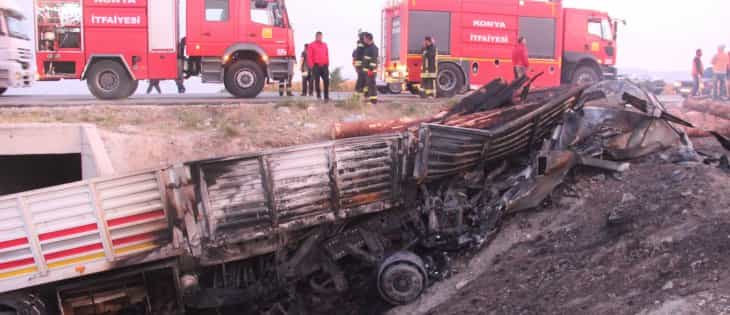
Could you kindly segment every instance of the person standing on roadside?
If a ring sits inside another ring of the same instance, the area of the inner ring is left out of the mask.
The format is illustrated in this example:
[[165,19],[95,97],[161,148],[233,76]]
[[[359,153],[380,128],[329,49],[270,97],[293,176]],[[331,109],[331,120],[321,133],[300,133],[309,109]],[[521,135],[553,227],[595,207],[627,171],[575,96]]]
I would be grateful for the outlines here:
[[725,96],[729,98],[730,98],[730,51],[727,52],[728,58],[728,63],[726,75],[726,90]]
[[377,104],[378,98],[375,77],[377,72],[379,53],[378,47],[373,43],[373,35],[370,33],[365,33],[364,37],[363,64],[362,68],[365,75],[367,93],[365,95],[371,104]]
[[321,99],[322,95],[322,91],[320,85],[320,80],[323,80],[323,93],[325,102],[329,102],[329,75],[330,77],[329,68],[329,53],[327,44],[323,42],[323,36],[322,32],[317,32],[315,41],[309,44],[307,51],[308,64],[313,73],[314,78],[315,90],[317,95],[317,99]]
[[353,52],[352,59],[353,57],[353,65],[355,69],[357,75],[357,79],[355,87],[355,94],[362,96],[365,92],[366,79],[365,74],[363,71],[363,53],[365,48],[364,41],[364,33],[361,31],[358,35],[358,39],[356,48]]
[[149,94],[151,93],[154,88],[158,94],[161,94],[161,89],[159,85],[160,84],[160,80],[152,79],[150,80],[149,81],[147,91],[146,93]]
[[692,68],[692,75],[694,83],[692,91],[691,96],[695,97],[699,96],[700,86],[701,81],[703,76],[704,70],[703,64],[701,59],[703,54],[701,49],[696,49],[696,55],[693,61]]
[[185,86],[184,85],[184,79],[180,78],[175,80],[176,86],[179,94],[185,94],[186,90]]
[[428,36],[424,40],[424,44],[422,48],[422,62],[421,77],[422,87],[420,96],[423,98],[432,98],[436,96],[436,85],[435,83],[438,75],[437,70],[436,58],[437,56],[437,50],[434,44],[432,37]]
[[718,46],[718,51],[716,55],[712,58],[713,74],[713,99],[719,100],[728,95],[726,90],[728,66],[730,63],[730,58],[725,51],[725,45]]
[[514,46],[512,54],[512,61],[513,63],[515,80],[527,75],[527,71],[529,67],[529,55],[527,47],[527,41],[524,36],[520,36],[516,45]]
[[308,57],[307,52],[309,44],[305,44],[304,49],[301,55],[301,65],[300,69],[302,77],[302,96],[313,96],[313,91],[314,87],[312,81],[312,73],[308,63]]

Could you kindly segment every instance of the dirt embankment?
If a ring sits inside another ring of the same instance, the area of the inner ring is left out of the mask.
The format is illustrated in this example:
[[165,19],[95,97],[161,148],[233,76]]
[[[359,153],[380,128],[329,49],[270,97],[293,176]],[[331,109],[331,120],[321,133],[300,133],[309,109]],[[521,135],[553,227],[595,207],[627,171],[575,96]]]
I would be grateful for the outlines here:
[[269,104],[212,106],[91,106],[64,108],[37,108],[3,109],[0,118],[0,123],[77,123],[81,122],[97,124],[116,171],[123,172],[162,166],[177,162],[250,152],[259,150],[328,140],[332,124],[341,121],[364,120],[380,120],[404,117],[418,118],[428,116],[440,110],[445,105],[432,102],[421,102],[416,99],[405,102],[394,102],[373,106],[350,101],[341,101],[325,104],[291,99]]
[[[542,210],[519,214],[507,220],[502,232],[512,237],[500,237],[490,246],[510,244],[510,248],[493,257],[488,265],[473,276],[470,284],[452,286],[453,294],[436,308],[430,310],[430,314],[730,314],[730,235],[730,174],[715,167],[703,165],[676,165],[664,161],[657,155],[635,163],[630,171],[619,177],[583,169],[576,172],[553,197],[553,202]],[[722,153],[720,148],[704,138],[697,142],[700,148]],[[417,313],[404,309],[403,313]]]

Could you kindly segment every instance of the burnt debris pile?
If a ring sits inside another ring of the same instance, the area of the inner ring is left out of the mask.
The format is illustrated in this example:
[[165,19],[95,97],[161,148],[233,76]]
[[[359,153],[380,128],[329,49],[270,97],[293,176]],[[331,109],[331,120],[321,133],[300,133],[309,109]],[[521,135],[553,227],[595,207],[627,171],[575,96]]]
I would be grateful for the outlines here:
[[[449,276],[453,258],[484,246],[498,232],[500,224],[506,215],[539,207],[574,168],[581,166],[618,174],[628,170],[632,160],[672,148],[675,153],[675,162],[696,162],[715,163],[722,167],[728,159],[696,152],[684,128],[697,128],[690,123],[668,112],[664,105],[653,95],[627,81],[610,81],[591,86],[529,91],[527,79],[507,85],[497,80],[466,97],[454,107],[426,120],[415,122],[396,121],[338,125],[333,133],[338,137],[398,131],[408,132],[412,137],[406,177],[411,179],[402,190],[407,196],[402,207],[375,216],[374,222],[390,222],[389,226],[367,223],[368,235],[380,240],[387,246],[367,246],[379,249],[381,257],[401,257],[380,260],[377,281],[380,296],[393,305],[413,302],[427,284]],[[391,274],[388,268],[405,268]]]

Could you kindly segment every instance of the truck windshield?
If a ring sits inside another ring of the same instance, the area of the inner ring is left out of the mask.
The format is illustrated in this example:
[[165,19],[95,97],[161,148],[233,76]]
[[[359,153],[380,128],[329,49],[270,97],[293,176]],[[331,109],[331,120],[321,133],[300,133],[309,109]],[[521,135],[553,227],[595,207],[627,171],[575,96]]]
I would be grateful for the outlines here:
[[257,8],[253,0],[251,7],[251,18],[252,22],[269,26],[281,27],[285,27],[284,17],[284,13],[280,4],[278,3],[269,3],[267,7],[263,8]]
[[29,31],[26,24],[24,20],[18,17],[12,16],[6,16],[8,35],[11,37],[27,40],[30,39],[29,35]]
[[607,19],[603,19],[601,23],[602,29],[602,38],[605,40],[611,40],[614,38],[613,34],[614,36],[613,30],[611,26],[611,22]]

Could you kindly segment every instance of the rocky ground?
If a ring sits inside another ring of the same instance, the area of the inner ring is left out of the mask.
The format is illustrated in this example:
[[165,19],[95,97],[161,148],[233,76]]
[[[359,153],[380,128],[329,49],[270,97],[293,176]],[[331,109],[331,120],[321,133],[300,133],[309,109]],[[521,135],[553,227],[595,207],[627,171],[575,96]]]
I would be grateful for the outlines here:
[[[517,214],[507,220],[500,235],[490,246],[505,249],[483,257],[482,270],[465,270],[472,275],[465,280],[451,282],[446,289],[451,291],[436,308],[420,307],[403,308],[391,313],[421,313],[428,308],[428,314],[720,314],[730,314],[730,272],[726,267],[730,259],[730,172],[711,166],[699,164],[678,165],[666,161],[666,155],[658,154],[633,163],[631,170],[619,176],[582,169],[576,170],[542,210]],[[726,153],[710,139],[698,139],[696,144],[702,151]]]

